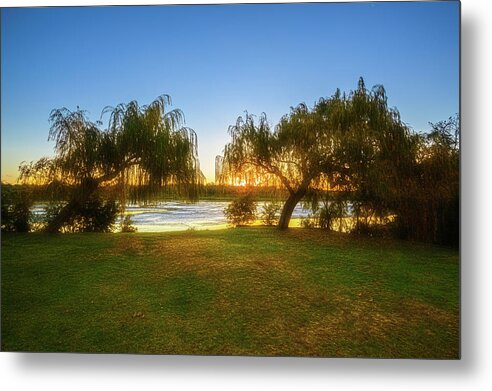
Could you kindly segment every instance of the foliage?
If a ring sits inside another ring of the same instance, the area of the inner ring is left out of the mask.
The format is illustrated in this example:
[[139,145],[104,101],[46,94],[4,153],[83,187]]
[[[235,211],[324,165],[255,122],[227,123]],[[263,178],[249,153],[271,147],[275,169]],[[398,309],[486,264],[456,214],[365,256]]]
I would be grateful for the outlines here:
[[383,224],[371,224],[364,221],[357,221],[350,231],[350,233],[357,235],[372,237],[390,237],[394,236],[391,223]]
[[[394,108],[390,108],[384,87],[379,85],[368,91],[361,77],[355,91],[343,95],[338,89],[330,98],[322,98],[311,109],[302,103],[281,119],[278,125],[272,130],[264,114],[257,119],[247,113],[244,119],[240,116],[235,125],[230,127],[231,142],[226,145],[221,168],[225,182],[239,178],[246,183],[275,183],[282,186],[288,193],[279,221],[279,228],[287,228],[295,206],[302,199],[311,203],[313,212],[308,223],[331,230],[336,224],[341,232],[353,229],[364,233],[367,227],[384,223],[388,216],[393,216],[399,232],[408,238],[444,244],[459,244],[459,120],[457,116],[431,125],[431,131],[426,134],[412,132],[401,120],[399,112]],[[320,195],[333,194],[332,199],[319,206]],[[347,225],[349,208],[355,227]]]
[[1,231],[20,232],[29,232],[33,216],[31,210],[33,203],[31,192],[25,187],[11,185],[2,183],[1,188]]
[[[88,200],[78,205],[74,210],[70,218],[60,227],[60,231],[73,233],[78,232],[112,232],[119,209],[115,201],[105,201],[97,196],[93,196]],[[64,208],[64,204],[50,204],[46,209],[46,227],[59,216],[60,211]]]
[[81,232],[110,232],[113,230],[115,221],[118,213],[119,213],[119,209],[115,201],[103,201],[98,198],[91,198],[80,207],[80,212],[76,214],[73,223],[69,225],[76,228]]
[[44,218],[41,223],[44,228],[53,220],[54,220],[63,208],[64,204],[59,202],[51,202],[45,206],[44,211]]
[[128,233],[132,233],[137,231],[137,228],[133,226],[133,222],[130,215],[125,215],[123,219],[121,220],[120,224],[120,228],[121,232]]
[[316,216],[312,214],[308,214],[307,216],[303,217],[301,217],[300,223],[301,227],[306,228],[316,228],[317,226],[317,221]]
[[347,228],[345,219],[348,217],[347,206],[346,202],[337,200],[338,201],[330,201],[312,209],[313,213],[309,214],[307,218],[300,224],[305,227],[312,228],[317,227],[326,230],[337,230],[341,232],[345,232]]
[[239,117],[235,126],[231,126],[229,130],[232,140],[225,148],[225,154],[224,158],[225,166],[230,168],[233,176],[238,172],[242,173],[247,183],[255,182],[260,178],[267,178],[264,180],[282,186],[290,193],[284,205],[279,222],[279,227],[286,229],[295,206],[304,195],[312,179],[320,173],[319,162],[321,158],[320,154],[325,140],[320,132],[316,133],[310,125],[309,110],[304,104],[292,110],[291,116],[284,117],[276,128],[272,131],[265,115],[261,115],[257,124],[253,115],[246,114],[245,118]]
[[449,245],[459,245],[459,117],[457,116],[431,125],[431,131],[419,137],[419,148],[415,159],[413,175],[405,178],[400,190],[393,201],[393,208],[397,215],[398,231],[402,237]]
[[278,218],[280,210],[281,212],[281,207],[280,203],[276,202],[269,202],[271,203],[266,203],[264,204],[261,216],[264,225],[271,226],[276,225],[278,222]]
[[332,216],[328,216],[330,210],[323,207],[316,210],[316,212],[309,213],[306,217],[301,217],[301,227],[308,228],[321,228],[327,230],[332,230],[332,224],[333,220]]
[[224,213],[227,219],[232,225],[237,226],[249,224],[253,223],[256,219],[256,213],[257,205],[251,195],[247,194],[233,201],[225,208]]
[[349,215],[349,202],[344,198],[345,194],[314,189],[308,193],[303,204],[305,208],[309,208],[312,212],[303,226],[308,227],[316,227],[328,230],[337,230],[341,232],[345,232],[348,229],[346,219]]
[[[408,164],[411,159],[398,158],[403,150],[412,148],[408,129],[401,121],[397,110],[388,107],[386,94],[383,86],[376,86],[371,90],[367,90],[361,77],[356,90],[347,95],[338,90],[330,98],[321,98],[311,110],[303,103],[292,109],[290,113],[282,118],[272,131],[264,113],[256,122],[254,116],[246,114],[245,118],[239,117],[235,125],[230,127],[231,142],[226,145],[223,166],[225,173],[233,177],[240,175],[248,183],[261,181],[263,177],[282,186],[290,193],[283,208],[279,223],[279,228],[286,228],[297,203],[312,190],[317,189],[351,192],[357,191],[361,197],[378,199],[384,191],[384,180],[380,186],[367,187],[366,183],[376,184],[385,175],[390,182],[399,174],[398,170]],[[387,166],[391,169],[379,171]]]
[[75,219],[74,213],[83,204],[88,203],[96,192],[102,189],[110,189],[119,200],[121,205],[125,205],[127,199],[129,186],[136,186],[138,191],[133,192],[134,199],[147,199],[164,186],[172,184],[179,194],[184,193],[192,199],[196,196],[197,175],[199,171],[197,157],[197,139],[194,130],[182,126],[184,119],[183,113],[177,109],[166,111],[171,102],[169,95],[163,95],[147,106],[140,107],[136,101],[103,109],[103,115],[109,113],[108,127],[104,131],[100,128],[102,122],[91,122],[84,111],[79,110],[73,112],[65,108],[53,110],[49,118],[51,125],[48,139],[55,142],[55,158],[43,158],[36,162],[24,163],[20,166],[21,179],[26,183],[51,185],[55,183],[60,183],[71,188],[67,201],[56,218],[46,227],[49,232],[58,232],[62,226]]
[[334,200],[328,203],[323,203],[319,210],[318,224],[320,228],[330,230],[334,228],[334,226],[338,226],[338,231],[342,232],[345,231],[346,226],[345,222],[345,218],[348,217],[348,209],[347,202],[342,200]]
[[236,186],[221,184],[207,184],[200,187],[199,192],[200,199],[233,199],[240,196],[246,192],[252,194],[257,201],[279,201],[287,197],[287,192],[279,187],[259,185]]

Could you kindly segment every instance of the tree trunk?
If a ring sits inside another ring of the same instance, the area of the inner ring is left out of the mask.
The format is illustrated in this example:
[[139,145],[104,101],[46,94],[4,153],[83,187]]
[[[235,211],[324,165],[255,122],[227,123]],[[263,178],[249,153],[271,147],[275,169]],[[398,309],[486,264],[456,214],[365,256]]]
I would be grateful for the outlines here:
[[294,209],[298,203],[306,193],[307,189],[300,189],[295,192],[290,194],[283,207],[279,221],[278,228],[282,230],[287,229]]
[[91,196],[95,193],[99,185],[98,181],[91,179],[87,179],[79,186],[75,188],[69,201],[46,227],[45,231],[49,233],[58,233],[66,222],[68,222],[73,215],[80,206],[89,200]]
[[49,233],[58,233],[62,227],[72,216],[75,210],[79,207],[80,203],[75,200],[72,200],[67,203],[53,219],[48,224],[45,231]]

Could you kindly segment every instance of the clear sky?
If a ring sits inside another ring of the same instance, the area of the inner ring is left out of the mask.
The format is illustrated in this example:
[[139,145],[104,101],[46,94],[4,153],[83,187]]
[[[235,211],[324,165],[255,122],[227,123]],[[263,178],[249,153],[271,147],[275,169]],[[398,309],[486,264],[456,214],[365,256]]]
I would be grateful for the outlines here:
[[47,141],[49,112],[54,108],[85,109],[93,121],[98,120],[103,107],[133,100],[145,105],[163,93],[171,95],[174,106],[184,110],[187,125],[198,133],[200,166],[209,180],[214,180],[214,161],[228,140],[227,128],[245,111],[256,114],[265,112],[273,125],[292,107],[303,101],[311,106],[321,97],[331,95],[337,87],[344,91],[354,90],[361,75],[369,86],[384,84],[391,105],[398,108],[404,121],[416,131],[428,130],[428,121],[435,122],[455,114],[459,109],[459,3],[455,1],[436,2],[287,4],[113,7],[5,8],[1,10],[1,180],[16,181],[18,163],[52,155],[53,144]]

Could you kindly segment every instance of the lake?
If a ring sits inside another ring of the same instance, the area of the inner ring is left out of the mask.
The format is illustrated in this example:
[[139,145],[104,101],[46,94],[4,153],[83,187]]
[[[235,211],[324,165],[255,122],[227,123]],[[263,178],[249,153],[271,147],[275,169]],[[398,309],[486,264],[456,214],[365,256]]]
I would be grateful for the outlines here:
[[[150,206],[142,206],[132,205],[128,206],[125,213],[131,216],[133,222],[133,226],[137,228],[138,232],[184,231],[190,229],[202,230],[203,229],[222,229],[228,227],[227,221],[224,215],[224,210],[230,202],[228,201],[202,201],[194,203],[190,203],[174,201],[166,201]],[[299,226],[300,218],[307,216],[309,211],[298,205],[293,212],[292,219],[290,226]],[[38,204],[32,209],[35,215],[43,215],[45,205]],[[258,216],[260,216],[265,202],[257,202],[257,208]],[[119,225],[120,217],[117,218],[117,226]]]

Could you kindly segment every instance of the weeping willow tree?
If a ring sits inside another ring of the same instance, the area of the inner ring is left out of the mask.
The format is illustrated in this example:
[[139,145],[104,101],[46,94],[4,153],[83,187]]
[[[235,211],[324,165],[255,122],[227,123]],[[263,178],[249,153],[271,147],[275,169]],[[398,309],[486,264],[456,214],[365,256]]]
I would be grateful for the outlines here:
[[[254,171],[261,177],[274,177],[279,185],[287,189],[289,195],[283,207],[278,227],[282,229],[287,228],[294,209],[298,202],[309,193],[313,202],[317,204],[316,195],[321,193],[317,190],[349,193],[352,198],[357,197],[365,200],[367,206],[369,199],[374,200],[389,188],[382,179],[391,177],[392,181],[400,170],[388,162],[397,160],[407,140],[408,130],[400,120],[398,112],[388,107],[386,95],[383,86],[376,86],[371,90],[367,90],[361,77],[357,89],[349,94],[342,94],[338,89],[332,97],[320,99],[311,110],[304,103],[292,109],[290,113],[282,118],[272,131],[264,114],[257,120],[247,113],[245,118],[239,117],[236,124],[228,129],[232,140],[225,148],[224,160],[233,173]],[[387,163],[389,170],[383,168]]]
[[345,161],[346,177],[352,188],[349,198],[353,206],[354,217],[367,224],[369,220],[380,220],[389,215],[394,216],[400,236],[412,239],[443,244],[457,244],[459,240],[459,117],[454,117],[431,125],[431,131],[427,133],[414,133],[401,120],[398,110],[388,107],[386,94],[382,86],[377,86],[368,92],[361,81],[358,88],[348,100],[346,113],[352,118],[352,124],[342,138],[340,151]]
[[408,180],[415,175],[415,159],[418,146],[418,139],[401,120],[398,110],[388,106],[386,93],[384,87],[380,85],[374,86],[371,90],[367,90],[361,78],[356,90],[341,99],[342,110],[334,118],[332,124],[341,128],[339,146],[337,150],[340,172],[338,177],[346,194],[345,198],[350,200],[353,207],[353,213],[357,222],[362,218],[367,225],[369,220],[382,217],[392,213],[397,209],[401,193],[405,191]]
[[[231,142],[226,145],[221,169],[230,177],[241,177],[246,183],[259,184],[258,178],[286,189],[289,194],[281,213],[279,228],[287,228],[294,208],[301,199],[310,204],[315,212],[325,212],[329,219],[338,217],[340,228],[349,206],[357,228],[362,228],[372,223],[388,221],[389,216],[394,219],[402,235],[413,239],[443,243],[458,243],[459,234],[459,119],[454,118],[431,125],[433,130],[427,134],[415,133],[403,122],[397,109],[389,107],[385,88],[379,84],[368,90],[361,77],[355,90],[347,94],[337,91],[330,98],[321,98],[312,109],[303,104],[291,109],[290,113],[282,118],[275,128],[271,128],[264,114],[257,119],[250,114],[239,118],[234,126],[229,127]],[[323,206],[331,208],[324,211],[314,210]]]
[[20,165],[20,179],[24,182],[69,188],[66,203],[49,223],[46,229],[49,232],[59,232],[62,226],[72,219],[81,207],[102,191],[111,189],[112,197],[117,197],[123,205],[130,189],[137,190],[133,192],[136,199],[146,199],[164,186],[172,185],[178,193],[193,198],[197,195],[196,188],[199,172],[197,154],[197,137],[193,130],[184,126],[184,115],[179,109],[167,110],[171,103],[169,95],[163,95],[148,105],[142,107],[135,101],[104,109],[102,116],[109,114],[108,127],[103,130],[101,120],[95,123],[90,121],[83,110],[71,111],[65,108],[52,110],[49,119],[51,126],[48,140],[54,142],[55,157],[51,158],[43,158],[36,162],[24,163]]
[[326,164],[325,159],[326,155],[323,150],[327,144],[323,142],[326,137],[324,130],[318,127],[314,118],[306,106],[302,104],[292,110],[291,114],[282,118],[279,124],[272,130],[264,113],[256,121],[254,116],[246,113],[245,117],[239,117],[235,125],[228,128],[232,141],[225,146],[224,155],[225,164],[233,177],[246,173],[252,173],[244,176],[246,183],[259,177],[271,184],[276,184],[285,188],[289,195],[283,207],[279,221],[279,228],[283,229],[287,228],[294,209],[297,204],[307,192],[313,180],[319,177],[322,171],[322,166]]

